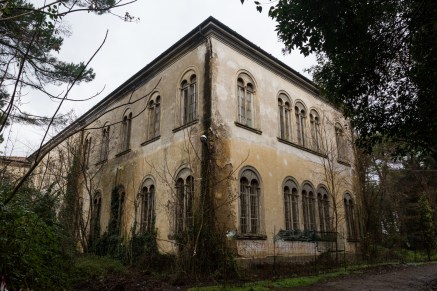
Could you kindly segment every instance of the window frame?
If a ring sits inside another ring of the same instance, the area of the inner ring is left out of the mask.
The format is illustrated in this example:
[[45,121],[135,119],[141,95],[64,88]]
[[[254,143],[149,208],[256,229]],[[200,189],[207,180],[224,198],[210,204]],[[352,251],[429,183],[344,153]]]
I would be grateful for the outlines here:
[[196,72],[193,70],[188,70],[181,79],[179,83],[179,102],[180,110],[179,125],[183,126],[195,121],[198,117],[198,86],[198,78]]
[[[237,76],[236,81],[237,113],[236,120],[236,124],[243,128],[252,129],[256,129],[258,126],[258,120],[256,119],[257,113],[257,100],[256,93],[257,87],[254,78],[247,72],[240,72]],[[256,131],[257,134],[261,132]]]
[[[282,192],[284,201],[284,206],[285,230],[291,230],[295,231],[300,229],[299,224],[299,190],[297,182],[292,178],[287,178],[283,184],[282,188]],[[286,188],[288,188],[290,192],[286,192]]]
[[307,147],[306,134],[306,119],[307,111],[305,105],[300,101],[296,101],[295,104],[295,111],[296,131],[296,140],[297,144],[303,147]]
[[358,234],[356,221],[355,212],[355,207],[354,200],[349,192],[346,192],[344,196],[344,211],[346,223],[347,235],[347,240],[350,241],[357,241],[358,239]]
[[248,238],[265,239],[263,227],[262,206],[262,182],[259,174],[253,167],[246,167],[240,171],[238,182],[239,188],[238,202],[239,208],[239,221],[238,219],[239,238]]
[[288,95],[284,93],[280,93],[278,96],[278,107],[279,115],[278,113],[279,127],[279,138],[290,142],[292,141],[291,126],[291,110],[292,112],[291,105],[291,101]]
[[110,132],[110,126],[108,122],[106,122],[102,128],[102,136],[100,152],[100,162],[106,161],[108,158],[109,154],[109,150]]
[[302,187],[301,193],[302,201],[302,207],[303,219],[304,231],[317,231],[316,213],[316,209],[315,205],[316,201],[314,187],[306,181]]
[[148,102],[147,107],[147,123],[146,136],[146,140],[150,140],[156,138],[160,136],[160,129],[161,121],[160,123],[161,115],[161,97],[159,93],[155,92],[152,96]]
[[176,178],[175,183],[174,212],[173,231],[174,235],[178,237],[182,235],[192,227],[193,209],[194,205],[195,185],[195,180],[191,170],[187,168],[185,168],[180,171]]
[[318,112],[314,109],[310,109],[310,126],[312,145],[312,149],[317,152],[321,152],[323,148],[322,146],[321,133],[321,127],[320,116]]
[[330,196],[325,186],[319,186],[317,193],[318,210],[319,218],[319,230],[322,232],[330,232],[332,229],[330,210]]
[[147,177],[141,185],[140,196],[140,233],[144,234],[145,233],[153,231],[155,227],[155,222],[156,214],[155,210],[156,188],[153,178]]

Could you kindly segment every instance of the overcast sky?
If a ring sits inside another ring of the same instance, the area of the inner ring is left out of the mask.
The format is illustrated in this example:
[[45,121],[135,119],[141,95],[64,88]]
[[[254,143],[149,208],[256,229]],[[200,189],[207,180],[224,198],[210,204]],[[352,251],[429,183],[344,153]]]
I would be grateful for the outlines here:
[[[64,43],[58,55],[60,59],[74,62],[87,61],[99,46],[108,30],[108,37],[103,47],[90,64],[97,76],[94,81],[75,87],[71,92],[68,98],[77,99],[82,99],[95,95],[98,91],[104,90],[98,97],[86,102],[64,102],[62,113],[74,109],[76,116],[80,116],[134,74],[149,63],[203,21],[211,15],[241,35],[304,75],[310,77],[304,70],[315,64],[315,57],[305,58],[297,52],[284,56],[282,52],[283,44],[279,42],[275,30],[276,23],[267,16],[268,5],[262,15],[256,11],[253,1],[247,0],[243,6],[239,0],[161,0],[157,1],[139,0],[135,3],[118,9],[112,12],[123,16],[126,11],[141,20],[131,23],[124,22],[113,15],[98,16],[90,13],[78,13],[65,18],[66,25],[71,32],[71,36],[65,38]],[[5,155],[29,155],[38,148],[44,132],[41,128],[29,126],[13,126],[6,130],[4,136],[5,140],[0,148]],[[50,115],[54,113],[58,104],[48,100],[46,96],[39,96],[32,92],[25,90],[26,95],[22,100],[21,108],[31,113]],[[66,90],[66,86],[53,88],[53,92],[60,93]],[[34,1],[39,4],[44,1]]]

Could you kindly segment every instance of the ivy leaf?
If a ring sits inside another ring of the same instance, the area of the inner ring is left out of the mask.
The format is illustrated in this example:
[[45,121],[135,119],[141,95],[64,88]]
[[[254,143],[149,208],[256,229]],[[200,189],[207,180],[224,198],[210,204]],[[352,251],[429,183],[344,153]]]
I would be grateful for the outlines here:
[[257,6],[256,9],[260,14],[262,11],[262,6]]

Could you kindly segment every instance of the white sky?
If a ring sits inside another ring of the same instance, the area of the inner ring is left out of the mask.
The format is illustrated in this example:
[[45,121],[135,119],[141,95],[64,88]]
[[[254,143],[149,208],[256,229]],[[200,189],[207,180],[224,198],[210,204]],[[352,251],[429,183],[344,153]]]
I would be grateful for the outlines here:
[[[112,15],[99,16],[89,13],[79,13],[67,16],[64,20],[68,25],[72,35],[64,38],[64,43],[58,56],[62,60],[76,62],[87,61],[101,43],[108,29],[108,37],[102,49],[90,64],[96,74],[95,80],[76,87],[70,92],[69,98],[75,99],[88,98],[105,88],[101,95],[87,102],[65,102],[62,108],[62,112],[66,112],[73,108],[77,117],[81,115],[172,45],[207,18],[213,16],[227,26],[310,79],[310,76],[303,71],[315,64],[315,57],[305,58],[297,52],[284,56],[282,52],[283,44],[279,42],[275,30],[276,23],[267,16],[268,4],[261,15],[256,10],[252,0],[247,0],[243,6],[239,0],[157,0],[153,1],[139,0],[135,3],[112,11],[122,16],[127,11],[132,15],[141,19],[137,22],[127,23]],[[41,142],[44,130],[34,126],[22,126],[14,125],[5,131],[4,135],[5,141],[0,146],[0,150],[6,155],[28,155],[35,151]],[[32,92],[24,91],[29,93],[22,100],[21,108],[30,113],[52,115],[55,111],[58,104],[48,100],[48,97],[36,95]],[[58,93],[65,91],[66,87],[57,87],[52,90]],[[43,4],[42,0],[36,0],[32,2]]]

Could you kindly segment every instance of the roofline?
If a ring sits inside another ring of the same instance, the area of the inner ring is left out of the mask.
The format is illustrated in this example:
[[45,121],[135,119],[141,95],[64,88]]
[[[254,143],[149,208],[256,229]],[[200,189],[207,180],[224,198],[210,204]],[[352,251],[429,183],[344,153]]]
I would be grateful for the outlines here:
[[[180,57],[199,44],[204,41],[206,36],[213,35],[257,62],[287,79],[291,80],[306,90],[314,94],[325,102],[329,102],[320,96],[319,91],[313,82],[284,63],[271,55],[219,21],[215,17],[210,16],[199,25],[188,33],[144,67],[106,96],[106,97],[69,125],[43,145],[40,152],[43,153],[51,149],[51,145],[56,145],[73,134],[83,129],[89,124],[98,119],[106,106],[116,101],[119,96],[137,87],[153,77],[164,68],[175,61]],[[28,157],[33,160],[34,155],[39,151],[37,150]]]

